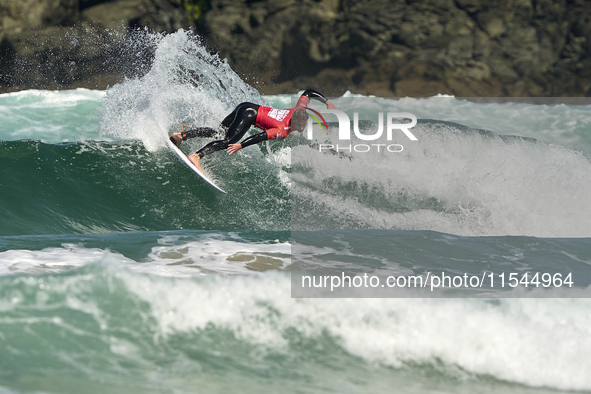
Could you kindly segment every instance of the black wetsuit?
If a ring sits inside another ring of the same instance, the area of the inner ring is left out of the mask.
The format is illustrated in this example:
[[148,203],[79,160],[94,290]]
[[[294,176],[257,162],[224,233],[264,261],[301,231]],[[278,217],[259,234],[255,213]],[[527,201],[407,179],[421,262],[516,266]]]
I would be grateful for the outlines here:
[[219,150],[227,149],[229,145],[238,142],[255,122],[257,117],[259,105],[253,103],[245,102],[238,105],[221,123],[220,128],[221,130],[208,127],[201,127],[187,130],[182,133],[183,141],[189,138],[202,137],[213,137],[221,131],[226,130],[226,134],[224,139],[211,142],[197,152],[200,158]]
[[[227,149],[230,144],[238,143],[241,138],[245,135],[249,128],[255,125],[260,105],[248,102],[240,103],[222,122],[219,129],[207,127],[201,127],[187,130],[182,132],[183,141],[189,138],[202,137],[212,137],[221,132],[225,131],[225,138],[211,142],[197,152],[197,155],[201,158],[216,151]],[[266,131],[261,132],[248,138],[241,143],[242,148],[267,140],[268,138]],[[307,89],[302,95],[311,99],[313,98],[325,103],[328,101],[323,95],[311,89]]]

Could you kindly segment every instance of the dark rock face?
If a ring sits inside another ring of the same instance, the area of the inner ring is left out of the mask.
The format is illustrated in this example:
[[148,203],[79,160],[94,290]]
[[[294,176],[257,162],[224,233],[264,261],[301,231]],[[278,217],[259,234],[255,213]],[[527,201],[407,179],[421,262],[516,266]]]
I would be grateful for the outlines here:
[[112,1],[96,0],[20,0],[0,2],[0,92],[30,88],[47,89],[57,89],[83,87],[102,89],[119,81],[125,76],[140,74],[149,66],[152,48],[139,46],[136,37],[143,33],[137,29],[145,26],[152,31],[161,32],[171,31],[191,27],[180,0],[116,0]]
[[[199,22],[207,42],[244,78],[264,94],[289,93],[313,86],[332,96],[347,91],[384,96],[426,96],[443,93],[461,96],[591,96],[591,5],[588,0],[308,0],[210,0]],[[134,42],[127,35],[136,28],[145,26],[157,32],[172,32],[191,25],[183,9],[187,0],[22,0],[0,2],[0,91],[28,88],[63,88],[79,86],[102,88],[121,79],[122,75],[138,74],[149,65],[150,51],[146,48],[130,48],[142,52],[132,63],[121,58],[121,47]]]
[[554,96],[591,94],[591,3],[583,0],[462,0],[415,1],[364,0],[241,1],[212,0],[212,10],[206,15],[210,41],[239,73],[253,76],[266,92],[287,92],[313,85],[338,94],[348,89],[360,93],[388,96],[420,96],[448,93],[460,96]]

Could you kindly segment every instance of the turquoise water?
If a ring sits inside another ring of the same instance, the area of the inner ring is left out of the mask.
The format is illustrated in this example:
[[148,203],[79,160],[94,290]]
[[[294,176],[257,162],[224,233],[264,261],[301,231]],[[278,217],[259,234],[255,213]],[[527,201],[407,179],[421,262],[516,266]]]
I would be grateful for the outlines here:
[[[209,190],[166,148],[165,139],[183,123],[215,126],[236,103],[250,101],[283,108],[291,105],[292,96],[261,96],[222,61],[207,53],[188,33],[181,32],[160,38],[152,70],[143,77],[126,81],[107,90],[27,91],[0,95],[0,389],[8,393],[196,392],[203,393],[239,392],[452,393],[549,393],[590,390],[591,302],[586,298],[559,298],[565,293],[549,291],[550,298],[404,298],[291,298],[290,272],[302,268],[315,272],[331,269],[398,275],[438,272],[480,274],[484,272],[572,272],[577,287],[590,284],[591,242],[589,105],[480,104],[451,97],[406,98],[393,102],[381,97],[361,97],[348,93],[334,102],[344,110],[358,105],[369,121],[386,107],[416,114],[418,143],[403,142],[405,150],[400,155],[340,153],[315,154],[326,136],[316,129],[313,142],[297,135],[246,149],[236,155],[214,154],[203,160],[207,171],[229,194],[223,198]],[[182,146],[188,154],[205,142],[193,139]]]

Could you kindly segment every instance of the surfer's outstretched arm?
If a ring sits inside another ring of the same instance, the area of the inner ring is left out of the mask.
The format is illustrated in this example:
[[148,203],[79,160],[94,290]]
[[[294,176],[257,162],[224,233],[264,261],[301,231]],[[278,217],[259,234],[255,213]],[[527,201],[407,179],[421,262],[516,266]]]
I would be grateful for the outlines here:
[[312,89],[308,89],[301,95],[310,99],[314,99],[319,101],[326,105],[328,109],[337,109],[335,105],[328,99],[320,93]]
[[266,131],[262,131],[264,132],[249,137],[242,142],[243,143],[239,143],[229,144],[227,150],[228,154],[230,155],[245,147],[262,142],[268,140],[268,135]]

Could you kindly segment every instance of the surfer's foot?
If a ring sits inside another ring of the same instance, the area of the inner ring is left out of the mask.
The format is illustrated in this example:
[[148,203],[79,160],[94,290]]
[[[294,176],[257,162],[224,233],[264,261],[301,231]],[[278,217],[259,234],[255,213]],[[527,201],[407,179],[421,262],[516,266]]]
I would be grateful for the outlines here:
[[182,136],[180,132],[175,132],[177,133],[173,133],[170,138],[171,142],[177,146],[179,149],[182,141]]
[[197,153],[195,153],[193,154],[188,156],[189,161],[200,171],[203,172],[203,171],[200,164],[200,159],[201,159]]

